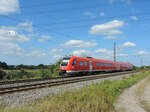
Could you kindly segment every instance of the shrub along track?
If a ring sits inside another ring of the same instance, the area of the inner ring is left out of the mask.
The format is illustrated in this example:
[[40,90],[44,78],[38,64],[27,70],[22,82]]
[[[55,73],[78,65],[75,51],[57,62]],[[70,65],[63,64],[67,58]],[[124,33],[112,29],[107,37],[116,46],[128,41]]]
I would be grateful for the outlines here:
[[[44,79],[40,79],[26,80],[12,81],[8,82],[10,81],[4,82],[0,82],[0,85],[14,84],[19,83],[26,83],[23,85],[16,86],[6,87],[1,87],[0,90],[0,95],[10,94],[11,93],[25,91],[30,90],[43,88],[56,86],[68,84],[73,83],[85,81],[98,79],[111,77],[115,76],[126,75],[124,74],[135,73],[139,71],[127,71],[125,72],[110,73],[106,74],[94,75],[81,77],[61,78]],[[36,82],[38,83],[30,84],[26,84],[29,82]],[[46,81],[48,82],[44,82],[40,83],[40,81]],[[56,80],[51,80],[54,79]]]

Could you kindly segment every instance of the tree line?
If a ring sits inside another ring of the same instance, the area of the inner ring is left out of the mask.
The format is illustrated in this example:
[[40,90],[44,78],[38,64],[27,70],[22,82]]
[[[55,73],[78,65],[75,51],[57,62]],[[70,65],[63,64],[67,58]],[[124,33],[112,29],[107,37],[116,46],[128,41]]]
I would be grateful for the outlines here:
[[42,64],[36,65],[23,65],[23,64],[15,66],[16,65],[9,65],[5,62],[0,62],[0,80],[16,80],[21,79],[36,78],[46,78],[55,77],[59,76],[59,66],[61,61],[60,60],[58,61],[54,64],[46,65]]
[[8,69],[12,70],[25,69],[45,69],[50,67],[51,66],[55,66],[53,64],[49,65],[40,64],[38,65],[22,65],[24,64],[16,65],[9,65],[5,62],[1,62],[0,60],[0,69]]

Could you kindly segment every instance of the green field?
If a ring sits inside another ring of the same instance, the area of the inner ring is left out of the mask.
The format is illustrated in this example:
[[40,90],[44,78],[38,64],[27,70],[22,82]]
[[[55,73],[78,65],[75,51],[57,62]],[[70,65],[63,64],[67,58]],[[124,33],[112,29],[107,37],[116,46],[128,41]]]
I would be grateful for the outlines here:
[[[137,74],[130,77],[125,78],[121,80],[108,81],[108,80],[102,82],[97,84],[94,84],[84,89],[73,92],[66,92],[57,96],[53,97],[47,97],[35,104],[19,107],[15,108],[17,107],[8,108],[4,111],[11,112],[114,112],[114,107],[113,105],[115,101],[116,101],[118,97],[125,89],[130,87],[144,78],[149,75],[150,75],[150,71],[146,71],[148,72],[142,72]],[[5,107],[1,107],[0,112],[3,112]]]
[[12,80],[27,79],[42,78],[43,78],[58,77],[59,75],[59,71],[55,69],[56,70],[52,71],[49,69],[24,69],[20,70],[1,70],[0,73],[1,71],[0,75],[3,75],[3,78],[0,80]]

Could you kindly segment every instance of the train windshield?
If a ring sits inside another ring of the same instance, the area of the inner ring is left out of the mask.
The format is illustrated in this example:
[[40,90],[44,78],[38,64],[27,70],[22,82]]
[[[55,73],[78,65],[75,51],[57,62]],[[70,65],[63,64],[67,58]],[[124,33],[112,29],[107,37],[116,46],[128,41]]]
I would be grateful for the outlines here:
[[68,57],[67,59],[63,59],[62,64],[61,62],[61,66],[67,66],[69,62],[70,59]]

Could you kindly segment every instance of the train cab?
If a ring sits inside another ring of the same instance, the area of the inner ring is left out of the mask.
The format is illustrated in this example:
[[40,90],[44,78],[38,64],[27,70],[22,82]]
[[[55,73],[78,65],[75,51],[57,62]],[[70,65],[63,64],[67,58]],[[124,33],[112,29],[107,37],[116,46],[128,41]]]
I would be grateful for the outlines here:
[[61,75],[67,74],[71,74],[75,72],[78,66],[77,65],[77,61],[75,57],[66,57],[68,58],[63,58],[61,63],[59,69]]

